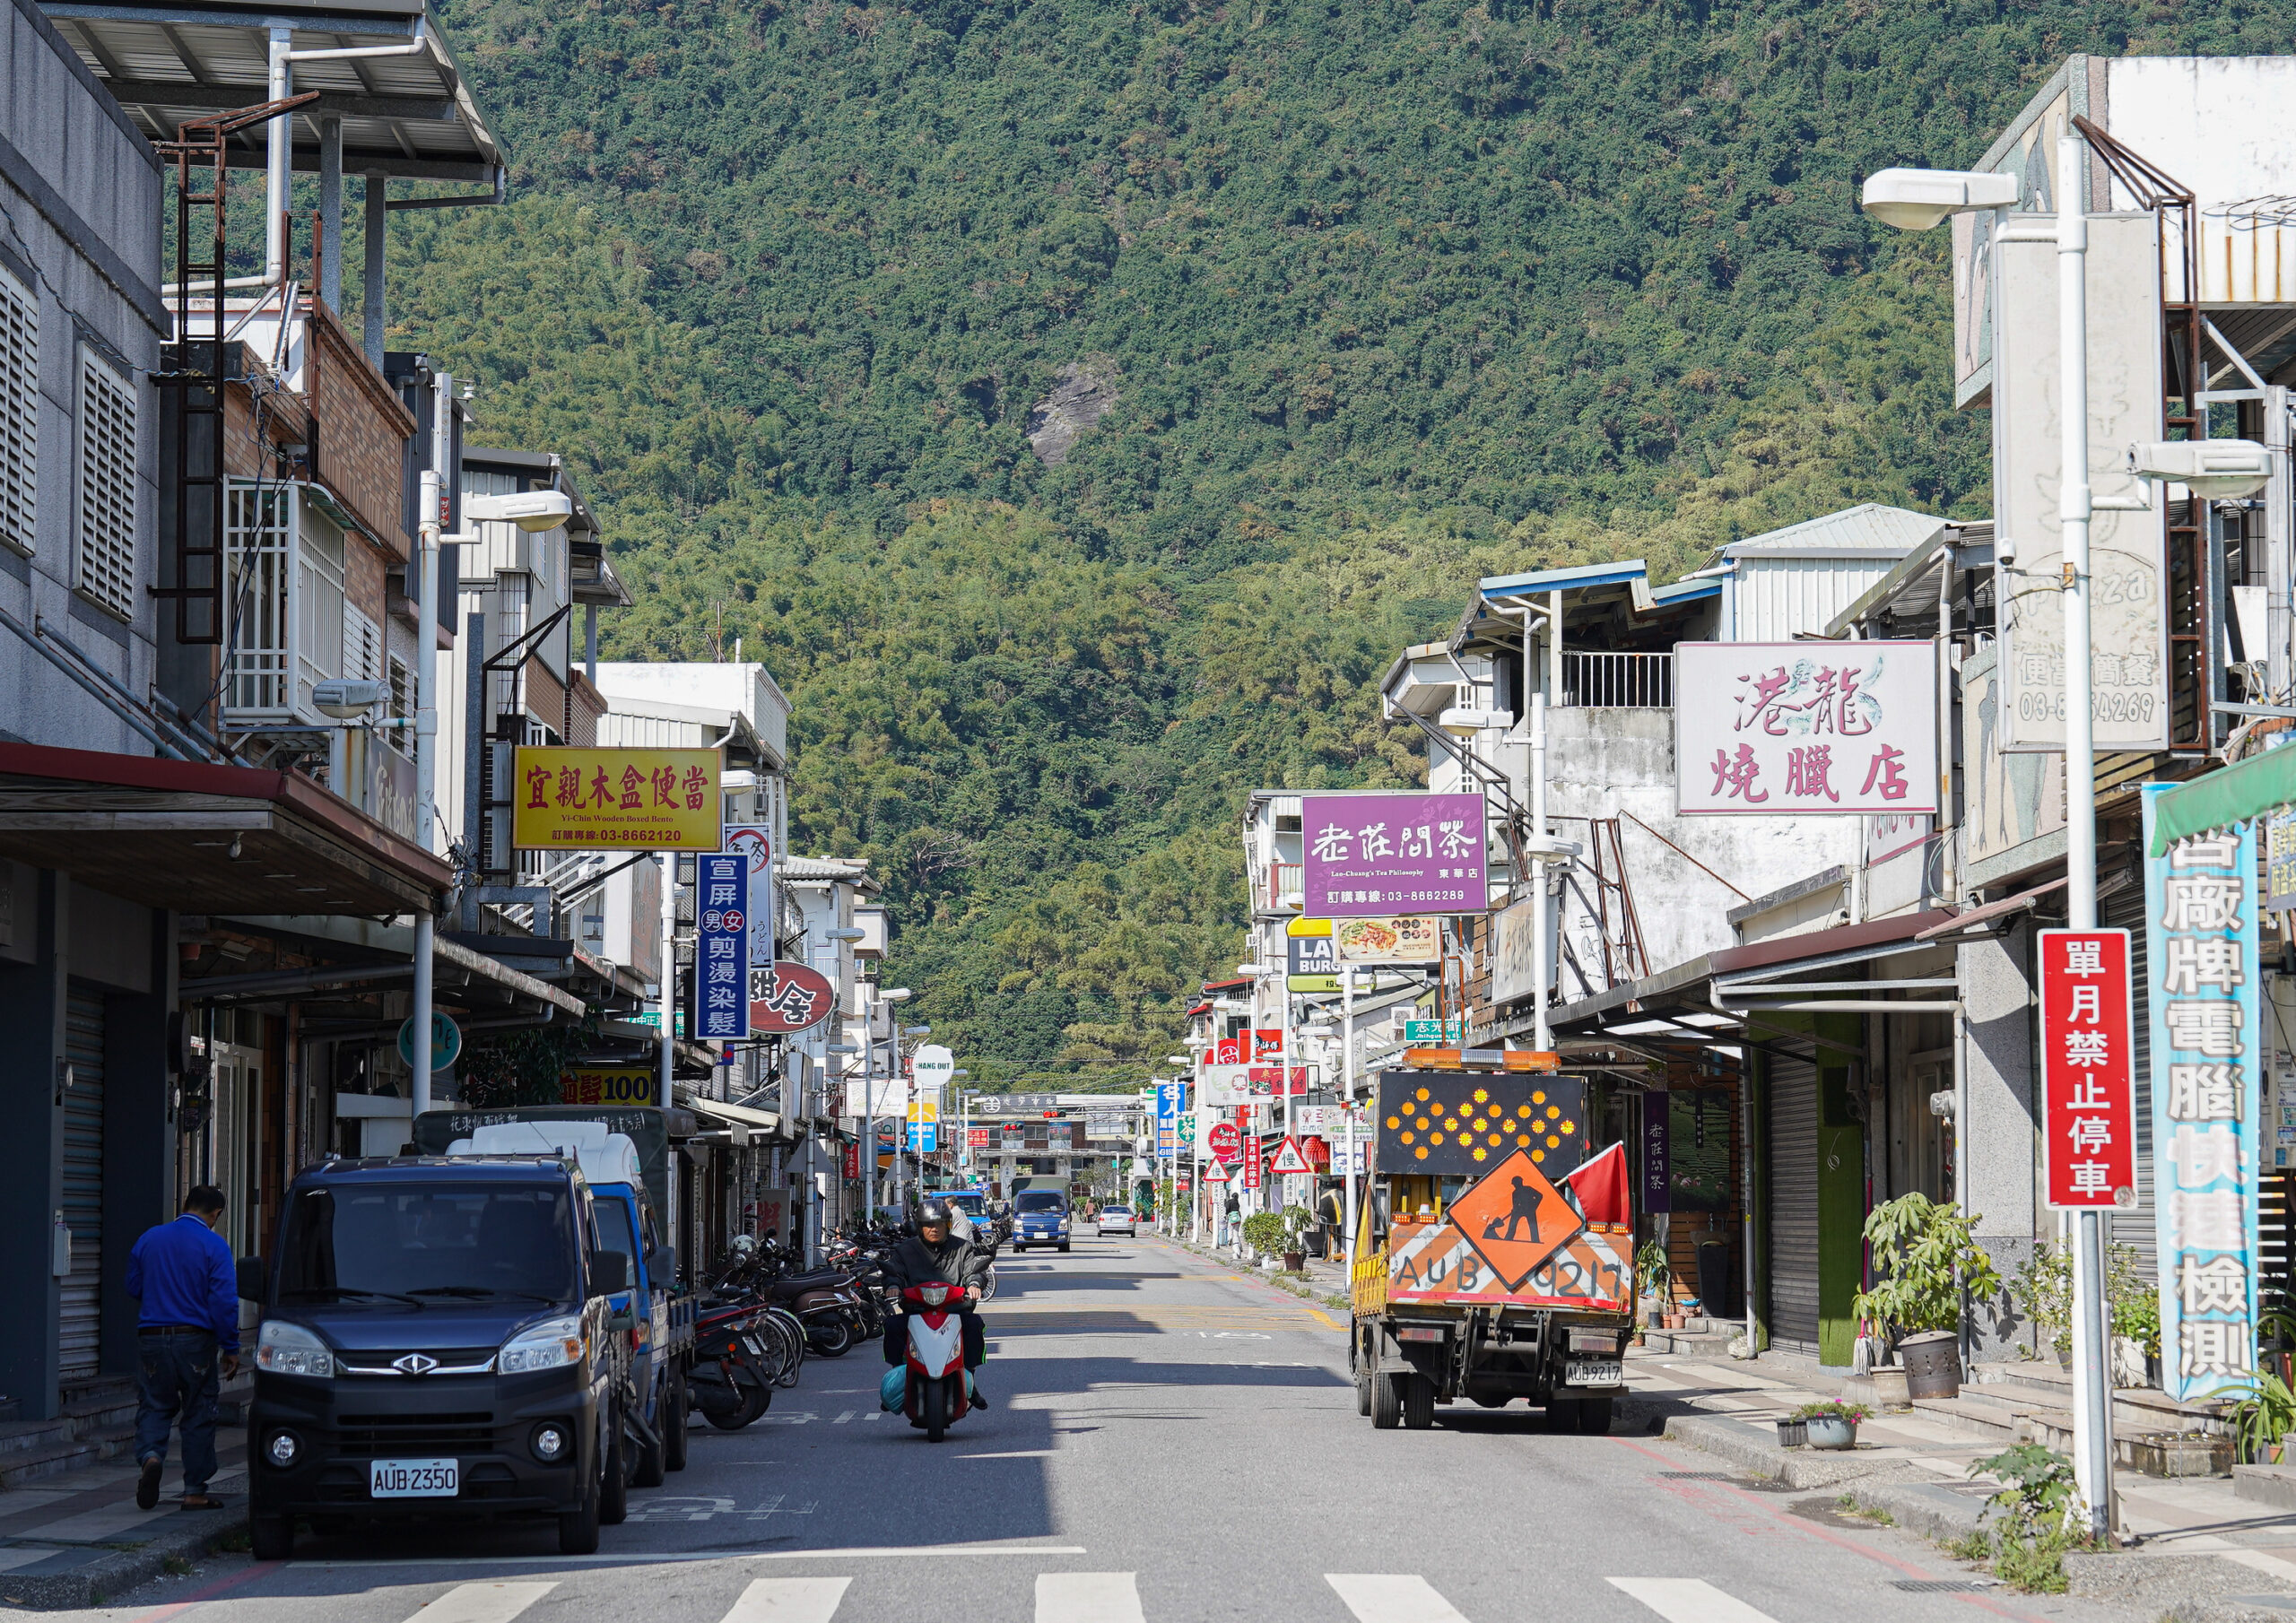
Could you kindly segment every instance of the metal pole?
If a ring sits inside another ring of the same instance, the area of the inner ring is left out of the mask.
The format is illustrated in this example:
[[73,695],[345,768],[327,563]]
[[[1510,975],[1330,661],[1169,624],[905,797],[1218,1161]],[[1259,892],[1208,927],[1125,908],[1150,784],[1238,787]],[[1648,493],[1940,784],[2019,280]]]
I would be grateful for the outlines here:
[[876,1213],[879,1169],[877,1166],[874,1106],[874,1044],[865,1037],[866,1005],[865,1001],[865,1042],[864,1046],[865,1115],[862,1155],[864,1160],[865,1211],[868,1221],[874,1224]]
[[[1547,923],[1548,896],[1544,855],[1534,855],[1527,864],[1535,903],[1532,958],[1534,1047],[1542,1053],[1552,1050],[1548,1003],[1548,991],[1551,976]],[[1542,850],[1547,835],[1546,708],[1549,696],[1543,692],[1531,695],[1530,783],[1529,787],[1532,833]]]
[[1341,1095],[1344,1127],[1344,1254],[1351,1282],[1355,1258],[1356,1193],[1354,1166],[1354,1039],[1352,1019],[1355,969],[1351,964],[1341,966],[1343,1011],[1341,1033],[1343,1085]]
[[386,273],[387,179],[379,172],[369,171],[364,175],[363,199],[364,211],[362,299],[362,331],[364,350],[370,364],[379,371],[384,364],[386,350]]
[[326,116],[319,120],[320,266],[317,279],[319,296],[339,316],[341,309],[342,245],[344,239],[342,174],[343,120],[339,116]]
[[676,857],[674,852],[663,852],[657,857],[661,872],[660,949],[661,967],[657,1003],[660,1026],[658,1053],[657,1104],[665,1108],[673,1104],[675,996]]
[[[291,204],[292,115],[270,119],[266,125],[266,178],[265,232],[265,276],[269,286],[279,287],[285,281],[287,255],[286,214]],[[287,56],[292,43],[292,27],[275,23],[269,28],[267,99],[275,102],[291,95],[292,66]],[[292,313],[282,310],[283,324]]]
[[[442,374],[436,378],[432,438],[428,466],[421,473],[415,565],[419,630],[414,651],[416,844],[427,854],[435,848],[436,736],[437,733],[435,663],[439,539],[445,517],[447,450],[453,441],[442,421],[453,410],[452,378]],[[417,1115],[431,1107],[431,1029],[434,1015],[435,918],[428,900],[414,918],[410,1100]],[[274,30],[274,80],[287,71],[282,55],[290,30]],[[287,121],[274,118],[274,129]]]
[[[2066,768],[2068,925],[2079,931],[2096,928],[2096,846],[2090,603],[2090,525],[2092,510],[2089,461],[2085,277],[2086,221],[2084,143],[2069,128],[2059,137],[2057,239],[2059,275],[2062,579],[2066,674]],[[2113,1487],[2109,1376],[2101,1310],[2103,1275],[2101,1213],[2079,1212],[2074,1258],[2074,1461],[2077,1490],[2091,1536],[2102,1538],[2110,1531]]]

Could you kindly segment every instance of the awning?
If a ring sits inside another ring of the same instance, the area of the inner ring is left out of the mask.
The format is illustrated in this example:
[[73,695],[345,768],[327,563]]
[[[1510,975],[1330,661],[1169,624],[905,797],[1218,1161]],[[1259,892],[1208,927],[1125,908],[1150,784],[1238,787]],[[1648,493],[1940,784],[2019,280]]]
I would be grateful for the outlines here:
[[18,743],[0,743],[0,856],[70,873],[91,888],[176,911],[222,915],[397,915],[428,911],[453,882],[452,867],[304,777],[288,772]]
[[778,1114],[735,1104],[690,1098],[684,1107],[700,1115],[776,1138],[787,1137],[784,1117]]
[[2157,796],[2153,802],[2154,819],[2148,855],[2161,857],[2174,841],[2255,819],[2296,802],[2296,746],[2266,751],[2225,769],[2190,781]]

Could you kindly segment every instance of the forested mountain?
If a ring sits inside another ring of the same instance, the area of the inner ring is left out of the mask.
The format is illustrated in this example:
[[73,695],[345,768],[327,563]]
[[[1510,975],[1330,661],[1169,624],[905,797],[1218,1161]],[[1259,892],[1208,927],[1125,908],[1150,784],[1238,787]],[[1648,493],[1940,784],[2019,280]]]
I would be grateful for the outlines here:
[[396,216],[394,332],[479,379],[487,438],[565,451],[600,504],[640,606],[610,620],[617,657],[763,657],[795,699],[799,849],[871,855],[900,921],[891,974],[980,1078],[1067,1066],[1128,1080],[1167,1053],[1178,1008],[1204,976],[1231,972],[1242,937],[1237,816],[1248,788],[1410,781],[1409,743],[1379,721],[1371,686],[1396,648],[1443,625],[1476,573],[1626,555],[1679,570],[1725,540],[1866,499],[1961,513],[1983,509],[1987,425],[1950,411],[1944,243],[1888,233],[1855,210],[1858,178],[1888,163],[1965,164],[2067,52],[2286,52],[2296,4],[1865,0],[1239,0],[1225,5],[1116,0],[452,0],[450,33],[517,160],[509,206]]

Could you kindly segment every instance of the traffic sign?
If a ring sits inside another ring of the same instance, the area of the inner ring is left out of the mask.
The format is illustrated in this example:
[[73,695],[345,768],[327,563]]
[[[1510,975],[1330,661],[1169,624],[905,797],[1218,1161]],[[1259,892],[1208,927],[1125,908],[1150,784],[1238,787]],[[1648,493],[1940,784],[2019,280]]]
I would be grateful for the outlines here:
[[1294,1137],[1286,1136],[1283,1141],[1271,1164],[1271,1170],[1277,1175],[1295,1175],[1312,1174],[1313,1168]]
[[2129,933],[2128,930],[2040,931],[2040,1022],[2044,1099],[2044,1156],[2047,1205],[2053,1210],[2105,1209],[2133,1206],[2135,1200],[2135,1141]]

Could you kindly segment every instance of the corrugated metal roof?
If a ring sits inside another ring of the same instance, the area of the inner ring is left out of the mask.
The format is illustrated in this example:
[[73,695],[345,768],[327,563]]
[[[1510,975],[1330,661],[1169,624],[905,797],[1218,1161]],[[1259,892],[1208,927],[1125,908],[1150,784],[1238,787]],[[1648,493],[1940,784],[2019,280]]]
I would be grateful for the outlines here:
[[1947,521],[1943,517],[1874,503],[1866,503],[1737,542],[1721,549],[1722,556],[1731,559],[1767,556],[1852,556],[1879,552],[1896,557],[1918,548],[1943,530]]
[[1645,560],[1638,559],[1483,578],[1477,585],[1483,596],[1541,594],[1626,583],[1648,576]]

